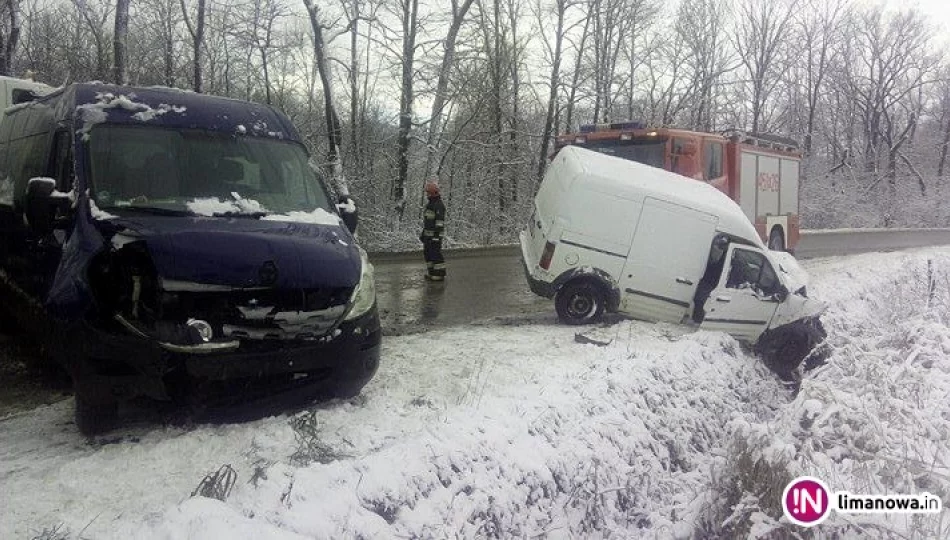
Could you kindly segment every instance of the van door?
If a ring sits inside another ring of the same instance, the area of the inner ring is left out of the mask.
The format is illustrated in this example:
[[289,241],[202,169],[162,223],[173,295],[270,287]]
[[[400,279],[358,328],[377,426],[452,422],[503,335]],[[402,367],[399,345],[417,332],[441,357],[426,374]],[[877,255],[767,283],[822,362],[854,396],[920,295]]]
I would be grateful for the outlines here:
[[704,306],[706,314],[700,327],[704,329],[726,332],[741,340],[755,342],[767,328],[780,303],[777,297],[781,284],[772,266],[762,251],[752,247],[732,244],[729,249],[723,273],[716,289],[712,291]]
[[620,310],[635,318],[652,321],[666,321],[678,323],[689,313],[696,287],[704,272],[710,246],[718,221],[718,217],[668,202],[650,198],[646,198],[620,282],[623,293]]

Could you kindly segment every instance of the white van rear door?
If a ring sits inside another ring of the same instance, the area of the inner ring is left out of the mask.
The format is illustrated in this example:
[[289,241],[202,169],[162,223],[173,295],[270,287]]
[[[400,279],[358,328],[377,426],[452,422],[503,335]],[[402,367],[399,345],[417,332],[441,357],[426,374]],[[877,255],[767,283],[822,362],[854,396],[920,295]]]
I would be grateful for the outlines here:
[[631,316],[642,320],[679,322],[689,313],[696,287],[704,272],[711,242],[716,230],[718,217],[671,203],[647,197],[644,201],[643,208],[620,282],[622,294],[621,310]]
[[732,244],[729,249],[726,262],[719,284],[711,293],[705,304],[705,316],[701,325],[703,329],[727,332],[740,340],[755,342],[767,328],[780,303],[774,296],[781,283],[768,259],[762,251],[755,248]]

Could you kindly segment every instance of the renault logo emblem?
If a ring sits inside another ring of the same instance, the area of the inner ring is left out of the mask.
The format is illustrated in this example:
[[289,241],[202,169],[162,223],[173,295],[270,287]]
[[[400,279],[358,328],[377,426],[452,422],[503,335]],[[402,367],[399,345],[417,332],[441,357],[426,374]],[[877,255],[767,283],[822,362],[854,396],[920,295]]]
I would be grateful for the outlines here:
[[262,285],[270,286],[276,284],[278,277],[278,270],[276,264],[272,261],[266,261],[261,267],[259,271],[259,278]]

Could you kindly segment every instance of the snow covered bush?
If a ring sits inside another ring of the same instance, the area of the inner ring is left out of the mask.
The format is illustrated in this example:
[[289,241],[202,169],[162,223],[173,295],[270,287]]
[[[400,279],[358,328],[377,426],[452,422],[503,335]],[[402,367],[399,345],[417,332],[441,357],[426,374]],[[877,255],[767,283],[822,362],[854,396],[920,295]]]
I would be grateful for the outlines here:
[[827,364],[805,377],[795,400],[766,423],[733,422],[731,451],[718,463],[709,506],[702,519],[708,534],[727,536],[775,537],[829,535],[905,538],[947,538],[950,534],[950,520],[939,514],[902,515],[834,514],[817,529],[807,531],[784,520],[780,503],[782,489],[792,478],[806,474],[824,480],[831,489],[863,494],[916,494],[927,492],[950,501],[950,329],[950,256],[908,257],[898,269],[851,268],[838,280],[839,290],[826,281],[817,293],[836,301],[823,319],[834,348]]

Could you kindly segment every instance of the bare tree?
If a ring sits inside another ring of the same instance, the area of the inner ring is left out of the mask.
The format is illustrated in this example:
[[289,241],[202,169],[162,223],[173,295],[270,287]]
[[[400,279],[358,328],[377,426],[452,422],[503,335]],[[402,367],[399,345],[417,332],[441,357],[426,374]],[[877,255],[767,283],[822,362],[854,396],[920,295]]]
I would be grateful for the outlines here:
[[333,96],[333,90],[330,78],[329,64],[326,48],[327,41],[324,36],[324,29],[319,8],[314,5],[312,0],[302,0],[308,13],[313,35],[313,45],[315,65],[322,85],[327,126],[328,144],[327,161],[330,169],[331,179],[336,191],[337,196],[341,198],[348,198],[350,194],[343,167],[341,151],[342,131]]
[[693,2],[681,4],[678,9],[674,27],[676,38],[684,44],[684,67],[687,74],[687,90],[690,96],[687,106],[689,110],[689,126],[711,132],[716,124],[714,117],[716,91],[724,76],[737,67],[730,56],[723,37],[726,20],[726,4],[721,0],[697,0]]
[[[568,89],[568,96],[566,101],[565,120],[565,125],[567,129],[572,129],[573,123],[575,106],[577,102],[577,94],[582,78],[582,67],[585,56],[584,51],[591,32],[590,22],[592,18],[588,15],[583,18],[584,21],[579,42],[574,45],[574,64],[571,77],[571,83]],[[569,37],[567,41],[571,41]]]
[[109,64],[108,51],[107,21],[111,14],[112,5],[104,2],[97,5],[87,0],[73,0],[74,5],[80,17],[85,24],[93,39],[94,49],[94,78],[100,80],[106,79]]
[[18,44],[21,30],[20,13],[21,8],[20,4],[20,0],[4,0],[0,5],[0,48],[0,75],[11,76],[14,57]]
[[797,22],[802,41],[802,52],[801,61],[804,73],[804,80],[800,81],[806,92],[806,114],[804,130],[803,150],[807,153],[811,153],[819,101],[824,89],[831,58],[835,52],[834,47],[840,38],[848,4],[848,0],[808,0],[799,14]]
[[195,17],[194,24],[190,19],[186,5],[184,0],[180,0],[183,18],[192,39],[193,51],[193,90],[199,93],[203,91],[202,52],[205,30],[206,8],[206,0],[197,0],[197,11]]
[[402,219],[405,210],[406,198],[405,190],[408,179],[410,138],[412,129],[412,107],[415,99],[414,86],[415,53],[417,49],[418,19],[418,0],[399,0],[398,4],[400,21],[402,28],[401,75],[399,119],[399,127],[397,143],[397,172],[393,189],[393,198],[396,203],[398,218]]
[[593,122],[608,121],[612,118],[613,88],[616,81],[617,67],[622,43],[628,38],[628,30],[632,19],[628,16],[626,0],[589,0],[589,10],[588,17],[592,19],[593,26],[592,33],[593,46],[594,94],[595,99],[593,117]]
[[880,6],[860,12],[854,20],[854,38],[856,43],[854,61],[848,64],[848,82],[851,95],[863,117],[865,171],[872,172],[879,170],[879,159],[886,158],[889,184],[893,186],[896,179],[896,168],[900,151],[917,119],[911,100],[921,86],[929,83],[937,65],[937,58],[928,52],[931,33],[920,12],[912,11],[897,13],[886,17]]
[[460,30],[467,14],[475,0],[451,0],[451,21],[444,40],[442,61],[439,69],[437,82],[432,104],[426,146],[426,160],[423,178],[430,178],[434,172],[436,157],[441,147],[442,125],[443,110],[446,104],[449,83],[451,72],[454,67],[456,52],[456,45]]
[[746,72],[751,89],[750,102],[752,118],[751,129],[754,133],[768,128],[763,121],[767,100],[781,79],[780,74],[783,68],[780,64],[792,54],[787,47],[791,18],[798,5],[798,0],[741,0],[738,7],[737,26],[733,37],[734,43]]
[[[553,10],[556,21],[553,37],[553,46],[546,38],[542,41],[551,60],[551,70],[549,78],[549,90],[544,127],[542,128],[535,187],[539,186],[545,172],[548,150],[554,126],[555,111],[560,83],[562,52],[565,30],[565,18],[567,10],[574,3],[570,0],[555,0]],[[544,20],[547,13],[538,0],[536,12],[540,30],[544,33]]]
[[123,85],[128,84],[127,57],[127,40],[129,17],[129,8],[130,0],[116,0],[115,23],[114,34],[113,38],[114,44],[114,81],[118,84]]

